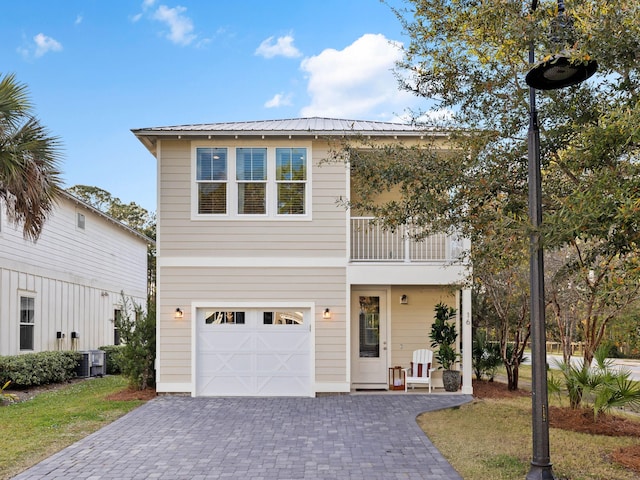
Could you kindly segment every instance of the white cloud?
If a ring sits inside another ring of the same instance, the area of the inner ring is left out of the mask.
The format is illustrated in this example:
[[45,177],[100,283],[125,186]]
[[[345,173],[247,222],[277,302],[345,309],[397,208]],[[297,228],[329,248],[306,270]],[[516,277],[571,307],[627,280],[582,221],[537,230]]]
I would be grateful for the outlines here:
[[61,43],[52,38],[47,36],[42,33],[38,33],[33,39],[36,45],[34,55],[36,58],[44,55],[50,51],[61,51],[63,48]]
[[[168,7],[165,5],[160,5],[153,15],[152,18],[166,24],[169,28],[169,32],[166,37],[174,43],[181,45],[189,45],[197,36],[192,33],[194,29],[193,23],[191,19],[183,14],[187,9],[181,6],[177,6],[173,8]],[[145,2],[143,5],[151,6],[153,1]]]
[[287,36],[280,37],[274,42],[274,37],[272,36],[264,40],[256,50],[254,55],[262,56],[266,58],[272,58],[276,56],[282,56],[292,58],[300,57],[303,54],[293,45],[294,39],[291,35],[285,35]]
[[141,7],[142,7],[142,12],[139,13],[132,16],[131,17],[131,21],[134,23],[138,22],[144,15],[156,2],[156,0],[143,0]]
[[292,105],[292,95],[288,94],[278,93],[274,97],[267,101],[264,105],[265,108],[274,108],[284,106],[288,106]]
[[74,22],[74,25],[78,25],[82,23],[83,19],[83,16],[78,14]]
[[401,43],[387,40],[382,34],[365,34],[343,50],[327,49],[316,56],[306,58],[301,65],[302,70],[308,75],[307,89],[312,102],[301,110],[302,116],[322,116],[352,118],[381,118],[387,120],[399,113],[416,104],[416,97],[408,92],[399,90],[398,82],[393,72],[396,62],[402,58]]

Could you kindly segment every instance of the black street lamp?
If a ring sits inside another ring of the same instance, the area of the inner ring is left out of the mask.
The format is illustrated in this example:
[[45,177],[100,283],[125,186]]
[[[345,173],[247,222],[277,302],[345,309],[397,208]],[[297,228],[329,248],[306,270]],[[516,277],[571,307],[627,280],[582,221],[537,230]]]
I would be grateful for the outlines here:
[[[593,75],[597,69],[597,63],[591,60],[578,64],[571,63],[569,59],[562,55],[555,55],[548,60],[532,68],[524,79],[529,86],[530,116],[528,135],[528,158],[529,218],[532,225],[532,231],[530,235],[530,294],[531,300],[530,317],[532,368],[532,422],[533,452],[531,466],[525,480],[554,480],[549,451],[548,392],[546,370],[546,346],[543,249],[541,245],[539,229],[542,222],[542,198],[540,156],[540,140],[536,106],[536,90],[552,90],[578,84]],[[564,21],[564,4],[562,0],[558,0],[558,18],[562,18],[561,25],[567,25]],[[535,60],[533,41],[530,42],[529,63],[533,64]],[[532,0],[531,11],[537,9],[537,0]]]

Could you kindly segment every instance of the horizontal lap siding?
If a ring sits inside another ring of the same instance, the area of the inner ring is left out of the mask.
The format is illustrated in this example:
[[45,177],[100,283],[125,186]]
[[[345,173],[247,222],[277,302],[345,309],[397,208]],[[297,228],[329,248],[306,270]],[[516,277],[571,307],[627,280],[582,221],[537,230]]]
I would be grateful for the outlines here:
[[[302,268],[210,268],[161,267],[160,272],[162,280],[161,298],[159,308],[160,336],[160,383],[191,383],[191,329],[190,302],[252,302],[259,308],[260,302],[271,303],[280,301],[289,304],[298,302],[316,302],[315,332],[316,338],[316,381],[323,382],[346,381],[346,346],[345,270],[341,268],[306,267]],[[173,313],[178,306],[186,312],[183,319],[173,319]],[[323,309],[331,308],[332,318],[328,321],[321,318]]]
[[[322,266],[347,261],[347,212],[335,203],[337,199],[346,197],[346,170],[343,164],[320,164],[329,156],[326,142],[274,141],[240,141],[209,142],[210,146],[256,146],[277,147],[300,146],[311,147],[312,213],[311,220],[222,219],[191,219],[192,149],[191,142],[184,140],[162,140],[160,145],[159,284],[158,296],[159,346],[159,382],[165,384],[191,383],[192,339],[190,306],[192,302],[254,302],[258,308],[260,302],[314,302],[316,306],[315,331],[315,382],[347,382],[346,312],[346,268]],[[277,260],[305,259],[305,267],[280,267]],[[185,264],[199,258],[206,267],[193,267],[180,264],[184,257]],[[267,258],[266,267],[252,266],[252,258]],[[184,309],[185,315],[181,321],[172,317],[177,307]],[[214,266],[227,263],[229,258],[238,260],[238,267]],[[331,308],[332,320],[321,319],[324,308]],[[163,259],[170,259],[170,266],[163,264]]]
[[[159,220],[160,244],[160,255],[164,257],[237,257],[257,256],[272,257],[280,255],[287,257],[333,257],[346,258],[346,213],[343,207],[336,205],[337,199],[346,197],[345,165],[320,163],[329,156],[325,142],[315,142],[312,146],[312,221],[300,220],[233,219],[216,218],[191,220],[191,143],[187,141],[172,141],[164,140],[161,145],[160,192],[160,216]],[[294,143],[284,140],[280,142],[211,142],[212,147],[218,145],[233,148],[246,145],[275,146],[310,146],[310,143]]]
[[[49,277],[63,276],[64,280],[106,288],[110,287],[117,292],[123,290],[137,296],[144,297],[146,290],[146,243],[141,239],[101,217],[82,208],[78,208],[69,200],[62,198],[58,206],[45,225],[41,235],[36,244],[23,239],[21,231],[5,224],[0,239],[2,250],[0,257],[0,264],[17,270],[41,275],[45,271]],[[76,212],[84,213],[86,223],[85,230],[77,230],[76,225]]]
[[[394,286],[391,290],[391,337],[392,365],[408,366],[412,359],[412,354],[414,350],[425,348],[433,349],[429,336],[434,319],[436,303],[442,302],[457,309],[455,295],[451,291],[450,287],[432,286]],[[404,305],[399,303],[400,295],[407,295],[408,304]]]

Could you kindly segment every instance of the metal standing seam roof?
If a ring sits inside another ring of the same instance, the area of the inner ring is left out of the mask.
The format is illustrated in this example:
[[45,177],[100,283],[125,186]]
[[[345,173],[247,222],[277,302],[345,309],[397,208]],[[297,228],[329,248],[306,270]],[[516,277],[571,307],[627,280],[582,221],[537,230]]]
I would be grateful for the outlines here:
[[195,124],[132,129],[133,133],[154,156],[156,155],[156,142],[159,137],[189,137],[193,138],[214,137],[248,137],[252,136],[271,137],[283,136],[296,137],[309,136],[322,137],[360,135],[374,137],[418,137],[440,135],[446,134],[443,130],[432,127],[422,127],[410,124],[315,117],[290,119],[237,122],[228,122],[204,124]]
[[331,135],[342,134],[389,135],[409,135],[414,136],[429,132],[433,133],[434,129],[407,124],[387,122],[368,121],[314,117],[289,119],[236,122],[230,122],[168,126],[135,129],[131,130],[137,136],[153,135],[200,134],[223,135],[235,134],[242,135],[254,134],[273,135],[299,134]]

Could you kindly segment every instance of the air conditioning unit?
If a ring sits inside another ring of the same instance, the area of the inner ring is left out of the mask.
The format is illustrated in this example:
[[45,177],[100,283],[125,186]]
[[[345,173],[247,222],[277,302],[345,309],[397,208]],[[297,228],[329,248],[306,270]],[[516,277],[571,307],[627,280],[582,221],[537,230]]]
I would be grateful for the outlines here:
[[80,378],[86,378],[91,375],[90,360],[90,352],[80,352],[81,358],[76,368],[76,376]]
[[93,377],[99,376],[101,377],[106,374],[106,356],[105,351],[99,350],[89,350],[90,358],[90,376]]
[[106,375],[106,353],[101,350],[92,350],[88,351],[83,351],[77,352],[82,356],[76,370],[76,374],[78,378],[97,377],[101,377]]

